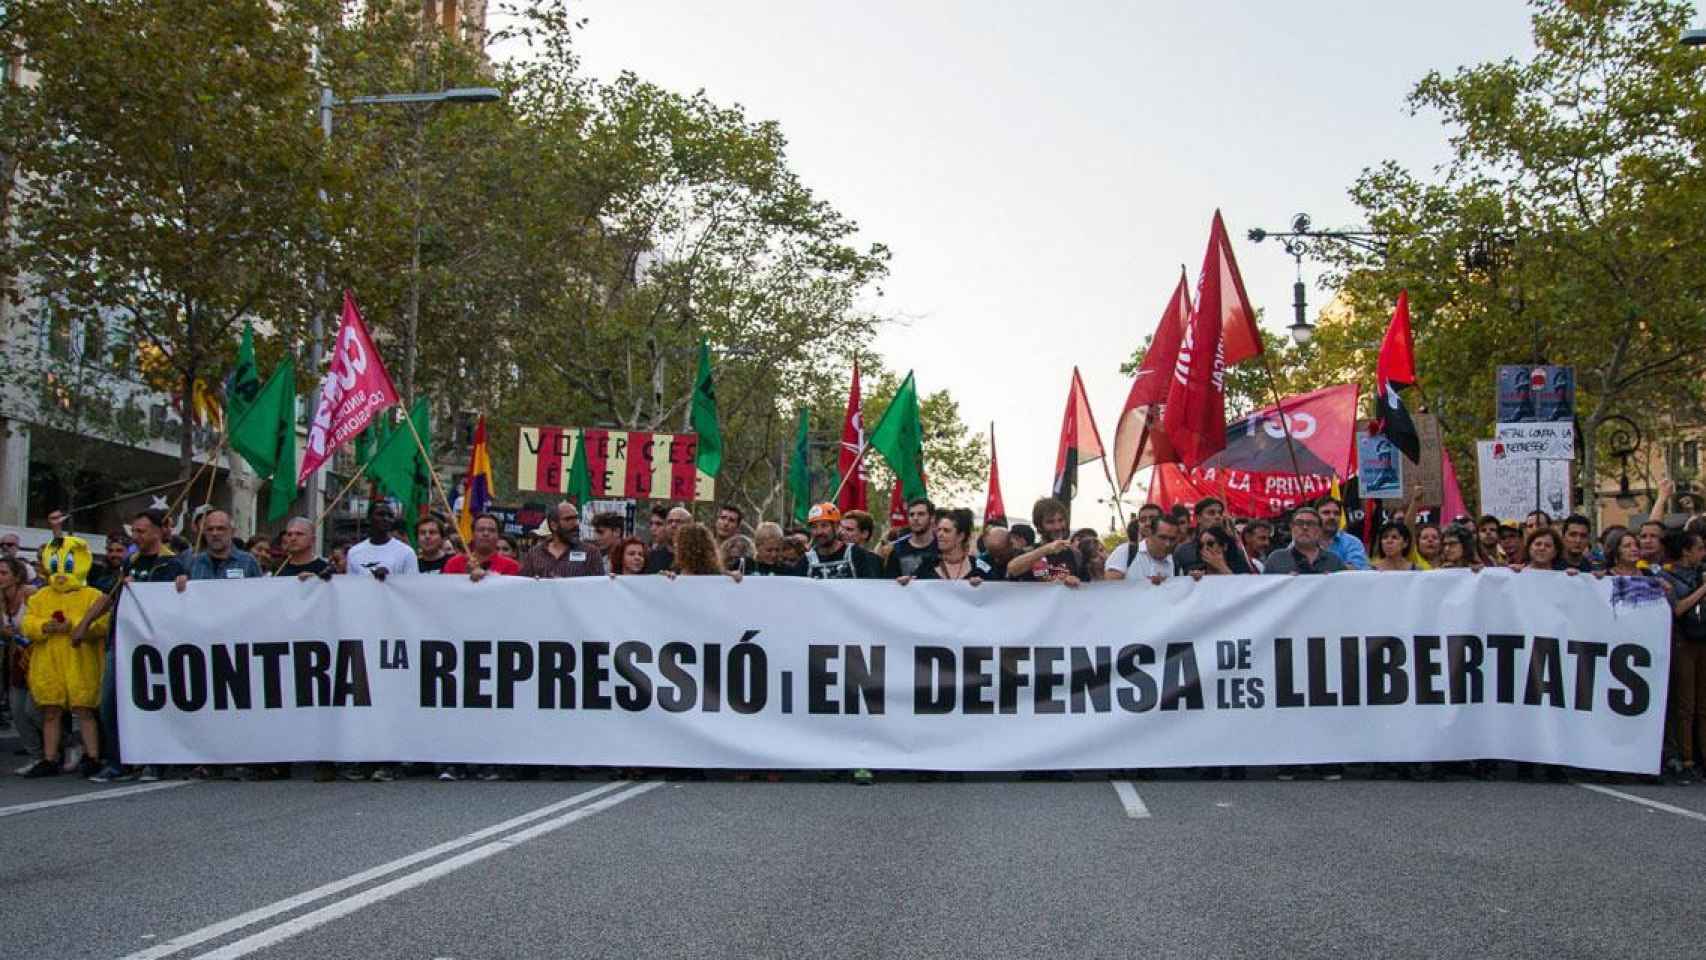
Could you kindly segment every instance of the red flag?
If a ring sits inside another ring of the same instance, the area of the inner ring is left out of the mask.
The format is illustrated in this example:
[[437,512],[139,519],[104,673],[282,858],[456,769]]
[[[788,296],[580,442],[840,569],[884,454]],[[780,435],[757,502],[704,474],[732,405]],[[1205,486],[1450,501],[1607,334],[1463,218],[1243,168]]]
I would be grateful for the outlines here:
[[897,477],[891,489],[888,524],[889,528],[889,537],[892,541],[908,531],[908,522],[907,509],[903,492],[903,485]]
[[[1282,398],[1280,408],[1271,405],[1226,425],[1224,448],[1201,463],[1206,467],[1222,467],[1255,472],[1318,474],[1348,477],[1353,471],[1359,386],[1351,382]],[[1278,414],[1283,407],[1284,421]]]
[[1459,481],[1455,469],[1448,451],[1442,450],[1442,468],[1444,493],[1440,519],[1442,523],[1452,523],[1459,517],[1472,517],[1463,498]]
[[1324,474],[1304,474],[1301,478],[1289,471],[1281,473],[1247,471],[1215,467],[1186,468],[1174,463],[1156,464],[1151,476],[1147,502],[1167,511],[1179,504],[1192,505],[1205,497],[1212,496],[1222,500],[1228,514],[1240,517],[1272,519],[1283,515],[1291,509],[1329,494],[1334,477]]
[[1197,465],[1224,446],[1224,369],[1262,352],[1261,340],[1221,216],[1216,210],[1199,280],[1197,297],[1181,343],[1168,394],[1163,418],[1164,430],[1183,464]]
[[993,422],[990,431],[990,442],[991,462],[986,503],[984,511],[984,523],[1005,525],[1006,521],[1004,502],[1001,490]]
[[1401,291],[1390,324],[1383,340],[1377,366],[1377,389],[1375,423],[1372,433],[1386,436],[1412,461],[1420,461],[1419,433],[1400,395],[1400,390],[1416,383],[1412,337],[1406,291]]
[[317,407],[308,432],[307,445],[297,481],[300,486],[345,443],[365,429],[379,412],[399,403],[399,398],[378,352],[374,348],[352,294],[345,290],[342,319],[335,341],[330,366],[322,383]]
[[1175,461],[1177,456],[1158,427],[1160,405],[1165,402],[1172,373],[1191,309],[1190,296],[1183,268],[1180,279],[1158,325],[1143,362],[1137,372],[1116,428],[1115,443],[1115,478],[1122,494],[1137,470],[1157,462]]
[[1075,492],[1077,467],[1099,460],[1103,455],[1103,447],[1092,416],[1079,371],[1075,365],[1064,414],[1051,495],[1069,505]]
[[843,513],[850,510],[869,510],[868,479],[863,461],[859,456],[865,442],[862,420],[860,371],[855,359],[849,396],[845,414],[838,463],[838,477],[846,478],[857,462],[858,475],[849,479],[841,487],[836,503]]

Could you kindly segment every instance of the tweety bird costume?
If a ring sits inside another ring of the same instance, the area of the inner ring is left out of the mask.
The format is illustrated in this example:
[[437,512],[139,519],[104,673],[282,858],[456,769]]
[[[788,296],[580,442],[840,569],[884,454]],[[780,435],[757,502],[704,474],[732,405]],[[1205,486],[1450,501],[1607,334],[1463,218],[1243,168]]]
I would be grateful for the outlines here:
[[[99,706],[104,658],[104,644],[110,617],[103,615],[90,624],[81,643],[73,646],[71,633],[103,594],[85,583],[92,564],[92,553],[82,538],[67,536],[42,548],[43,565],[49,577],[49,588],[37,591],[29,598],[21,625],[22,633],[31,645],[29,689],[38,706],[92,710]],[[49,624],[64,624],[64,629],[47,630]]]

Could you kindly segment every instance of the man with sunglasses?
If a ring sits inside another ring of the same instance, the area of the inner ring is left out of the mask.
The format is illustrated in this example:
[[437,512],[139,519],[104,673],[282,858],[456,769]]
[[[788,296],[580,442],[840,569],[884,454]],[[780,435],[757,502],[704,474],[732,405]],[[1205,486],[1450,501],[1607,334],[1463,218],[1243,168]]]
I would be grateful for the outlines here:
[[1322,545],[1323,528],[1321,515],[1315,508],[1304,506],[1294,510],[1290,521],[1291,543],[1270,553],[1263,564],[1264,574],[1325,574],[1347,570],[1345,562]]
[[1157,518],[1141,545],[1126,544],[1109,557],[1104,578],[1110,580],[1146,580],[1156,586],[1176,572],[1173,551],[1180,537],[1180,528],[1172,517],[1164,515]]

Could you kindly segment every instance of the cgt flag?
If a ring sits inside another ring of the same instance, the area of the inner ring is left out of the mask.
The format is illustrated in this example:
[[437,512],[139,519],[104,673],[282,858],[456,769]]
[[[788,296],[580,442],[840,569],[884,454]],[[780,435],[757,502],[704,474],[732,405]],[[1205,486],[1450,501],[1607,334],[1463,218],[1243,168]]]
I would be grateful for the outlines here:
[[1076,487],[1077,467],[1099,460],[1105,453],[1086,397],[1079,370],[1075,365],[1064,414],[1053,479],[1051,496],[1070,506]]
[[[859,455],[865,445],[865,438],[862,417],[862,396],[859,363],[854,361],[850,390],[845,413],[839,453],[837,478],[840,483],[837,505],[843,514],[851,510],[869,510],[869,484],[863,460]],[[849,478],[849,473],[856,469],[859,473]]]
[[369,336],[352,294],[345,290],[342,321],[336,338],[330,366],[322,383],[317,407],[309,427],[306,450],[297,478],[297,486],[301,486],[345,443],[368,427],[378,413],[400,402],[398,395]]
[[1180,344],[1191,312],[1191,301],[1184,270],[1181,266],[1180,279],[1159,323],[1135,377],[1116,427],[1114,446],[1115,474],[1118,488],[1123,494],[1137,470],[1156,463],[1176,462],[1178,458],[1159,428],[1161,407],[1165,403]]
[[1236,264],[1221,214],[1216,210],[1211,226],[1211,234],[1199,278],[1197,297],[1179,349],[1163,413],[1163,427],[1172,446],[1186,466],[1196,466],[1223,447],[1225,411],[1224,369],[1262,352],[1262,340]]
[[990,430],[990,445],[991,461],[986,504],[984,510],[984,524],[1006,525],[1007,520],[1000,482],[993,421]]
[[1413,462],[1420,462],[1420,437],[1414,422],[1403,401],[1399,391],[1416,383],[1412,336],[1406,291],[1401,291],[1388,329],[1383,340],[1378,360],[1376,412],[1372,433],[1385,436]]

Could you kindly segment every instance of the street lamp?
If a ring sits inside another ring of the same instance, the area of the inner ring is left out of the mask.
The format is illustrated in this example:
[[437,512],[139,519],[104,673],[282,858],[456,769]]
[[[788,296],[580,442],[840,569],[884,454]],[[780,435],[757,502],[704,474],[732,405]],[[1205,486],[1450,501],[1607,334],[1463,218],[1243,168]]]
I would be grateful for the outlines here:
[[1294,321],[1288,329],[1293,342],[1300,346],[1309,343],[1315,330],[1307,315],[1306,287],[1301,274],[1302,258],[1310,251],[1310,242],[1328,240],[1347,244],[1364,251],[1384,257],[1387,252],[1387,245],[1383,234],[1371,231],[1352,231],[1314,230],[1308,213],[1299,213],[1292,219],[1290,232],[1273,232],[1259,227],[1249,230],[1247,236],[1250,241],[1259,243],[1269,238],[1278,240],[1286,253],[1294,257],[1297,269],[1293,290]]
[[[329,145],[333,135],[333,110],[340,107],[431,105],[441,103],[477,104],[502,100],[502,91],[493,87],[459,87],[435,91],[366,95],[339,99],[329,87],[321,87],[319,107],[319,119],[324,141]],[[417,156],[416,169],[417,187],[413,213],[414,217],[410,304],[406,320],[404,381],[405,409],[412,404],[420,292],[420,235]],[[311,323],[310,363],[317,373],[323,363],[324,324],[322,315],[315,311]],[[314,528],[316,539],[320,536],[320,523],[322,484],[320,472],[316,471],[309,488],[307,515]],[[318,194],[323,206],[329,201],[323,187]],[[323,291],[327,285],[323,274],[319,283]]]

